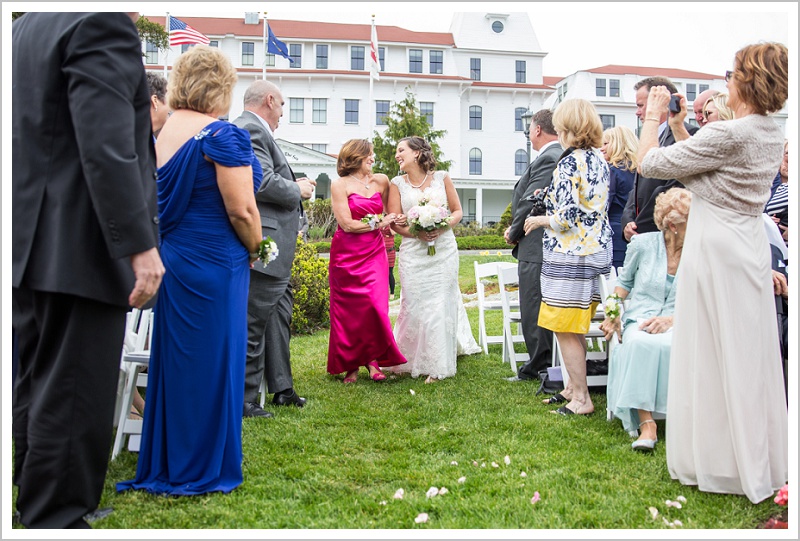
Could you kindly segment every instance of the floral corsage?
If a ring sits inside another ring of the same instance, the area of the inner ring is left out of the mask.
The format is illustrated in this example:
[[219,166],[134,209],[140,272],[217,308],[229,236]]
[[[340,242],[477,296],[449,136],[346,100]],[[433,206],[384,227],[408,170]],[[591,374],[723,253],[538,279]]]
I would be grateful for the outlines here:
[[261,261],[264,267],[277,258],[279,254],[279,250],[274,240],[267,236],[261,241],[255,254],[260,262]]
[[384,215],[382,214],[366,214],[361,220],[361,222],[369,225],[371,231],[376,229],[378,225],[383,219]]
[[605,303],[604,310],[605,315],[612,321],[616,319],[620,316],[622,305],[622,298],[617,294],[615,293],[608,296]]

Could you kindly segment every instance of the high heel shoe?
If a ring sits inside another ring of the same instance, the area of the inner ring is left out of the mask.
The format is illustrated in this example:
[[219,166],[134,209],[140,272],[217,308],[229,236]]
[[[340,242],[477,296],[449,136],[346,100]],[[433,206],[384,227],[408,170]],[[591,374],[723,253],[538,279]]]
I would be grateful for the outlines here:
[[350,383],[355,383],[357,380],[358,369],[357,369],[346,373],[344,380],[343,378],[343,383],[347,384]]
[[370,374],[370,378],[374,381],[382,381],[386,379],[386,375],[382,373],[378,364],[376,360],[371,362],[366,365],[373,368],[377,371]]

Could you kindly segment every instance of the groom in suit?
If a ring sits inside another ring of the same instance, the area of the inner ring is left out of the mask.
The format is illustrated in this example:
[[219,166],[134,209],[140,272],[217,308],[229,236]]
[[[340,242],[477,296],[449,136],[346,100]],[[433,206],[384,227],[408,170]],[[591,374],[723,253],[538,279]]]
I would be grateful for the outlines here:
[[12,314],[20,361],[13,397],[14,482],[19,488],[16,506],[21,523],[28,528],[90,528],[86,518],[97,508],[103,489],[111,445],[113,417],[126,313],[131,305],[140,308],[156,294],[164,271],[157,247],[156,169],[150,117],[150,96],[141,57],[141,42],[132,20],[138,13],[26,13],[12,23]]
[[302,200],[312,196],[316,182],[305,177],[296,179],[283,153],[278,146],[273,135],[283,113],[284,98],[276,85],[264,80],[257,80],[247,88],[244,98],[244,112],[233,123],[249,132],[253,149],[263,169],[263,180],[256,194],[264,237],[270,236],[278,245],[279,256],[266,267],[256,262],[251,272],[248,306],[248,340],[243,413],[244,417],[272,417],[271,413],[263,410],[256,401],[262,377],[266,379],[268,393],[274,393],[272,404],[304,406],[306,399],[299,396],[294,389],[290,363],[290,328],[293,305],[293,294],[289,283],[302,213]]
[[538,326],[538,317],[541,300],[540,277],[542,262],[542,229],[537,229],[526,236],[524,230],[524,223],[533,206],[532,199],[535,191],[549,186],[558,160],[563,151],[552,123],[552,111],[544,109],[534,114],[531,122],[529,136],[532,146],[539,154],[515,185],[511,204],[512,222],[505,232],[506,243],[514,245],[512,255],[518,260],[520,307],[522,331],[530,359],[520,368],[516,377],[509,378],[511,381],[537,379],[539,370],[544,370],[551,362],[552,332]]

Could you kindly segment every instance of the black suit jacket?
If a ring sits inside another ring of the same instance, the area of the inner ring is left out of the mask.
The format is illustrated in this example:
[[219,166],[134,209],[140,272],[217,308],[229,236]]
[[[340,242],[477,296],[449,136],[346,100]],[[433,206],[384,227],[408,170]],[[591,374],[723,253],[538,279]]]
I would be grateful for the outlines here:
[[541,228],[535,230],[526,236],[524,230],[524,223],[534,205],[531,200],[535,191],[549,186],[559,158],[563,152],[563,148],[557,143],[545,149],[529,166],[515,186],[511,204],[512,221],[509,231],[509,240],[517,243],[512,250],[512,254],[517,260],[535,263],[542,263],[542,241],[543,229]]
[[[637,226],[637,233],[653,232],[658,230],[654,222],[653,215],[655,203],[657,196],[673,187],[683,187],[683,185],[675,179],[656,179],[640,176],[638,171],[635,176],[634,187],[629,194],[621,219],[621,226],[623,230],[629,222],[635,221]],[[666,129],[659,139],[659,147],[669,146],[675,143],[675,137],[668,125]],[[686,128],[691,136],[700,128],[684,123]]]
[[12,233],[13,287],[23,285],[35,290],[70,294],[126,307],[135,281],[128,256],[157,246],[157,225],[155,159],[150,120],[150,98],[141,56],[141,43],[135,26],[125,13],[60,13],[26,13],[12,24]]

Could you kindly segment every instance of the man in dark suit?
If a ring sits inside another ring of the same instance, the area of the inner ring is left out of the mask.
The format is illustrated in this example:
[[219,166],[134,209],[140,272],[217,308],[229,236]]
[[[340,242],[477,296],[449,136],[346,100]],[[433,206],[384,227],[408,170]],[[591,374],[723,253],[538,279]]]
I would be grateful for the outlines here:
[[[634,187],[630,193],[621,218],[621,222],[624,237],[628,242],[634,234],[658,231],[653,218],[653,213],[657,196],[673,187],[684,187],[675,179],[663,180],[640,176],[637,171],[635,178]],[[673,94],[677,93],[677,88],[667,77],[650,77],[640,81],[634,86],[637,107],[636,114],[640,121],[644,122],[646,117],[648,96],[651,88],[655,86],[665,86]],[[669,113],[665,113],[659,120],[659,146],[663,147],[675,144],[675,137],[667,121]],[[685,127],[691,136],[699,129],[685,122]]]
[[529,136],[532,146],[539,154],[515,185],[511,204],[512,222],[505,232],[505,242],[515,245],[511,253],[518,261],[520,308],[522,331],[530,359],[518,371],[518,375],[509,380],[529,380],[538,378],[538,372],[550,365],[553,335],[551,331],[538,327],[538,318],[541,299],[540,278],[542,263],[542,229],[537,229],[527,236],[524,231],[524,223],[533,206],[533,196],[536,191],[549,186],[558,160],[563,151],[552,123],[552,112],[543,108],[532,117]]
[[294,391],[291,371],[289,342],[293,303],[293,294],[289,284],[302,212],[302,199],[310,199],[316,182],[305,177],[296,179],[283,153],[278,146],[273,136],[283,112],[284,99],[276,84],[258,79],[248,87],[244,97],[244,113],[232,122],[249,132],[253,149],[263,168],[263,180],[256,194],[256,198],[261,217],[264,237],[270,236],[278,246],[279,256],[265,268],[257,262],[252,269],[248,302],[248,345],[245,380],[243,417],[272,417],[271,413],[263,410],[256,401],[262,378],[266,379],[268,393],[274,393],[272,404],[303,406],[307,400]]
[[125,319],[129,305],[141,307],[155,295],[165,271],[157,250],[155,159],[150,122],[149,92],[141,57],[141,41],[131,19],[136,13],[26,13],[12,24],[12,70],[13,324],[19,343],[20,363],[13,403],[14,483],[20,488],[16,504],[21,523],[29,528],[90,528],[83,516],[95,510],[101,497],[108,462]]

